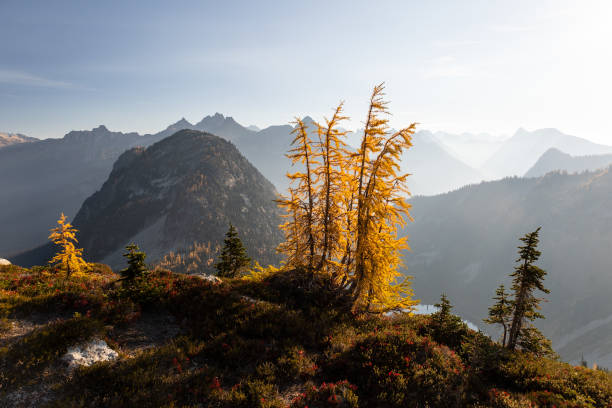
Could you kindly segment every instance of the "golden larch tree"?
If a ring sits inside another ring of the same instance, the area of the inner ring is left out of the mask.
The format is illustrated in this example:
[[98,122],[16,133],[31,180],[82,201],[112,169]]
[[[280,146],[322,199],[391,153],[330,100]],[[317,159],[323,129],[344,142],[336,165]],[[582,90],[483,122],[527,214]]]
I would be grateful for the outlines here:
[[343,116],[343,103],[339,104],[331,118],[326,120],[324,126],[315,123],[317,140],[311,140],[303,122],[296,119],[295,138],[289,156],[294,164],[299,162],[305,167],[304,171],[288,174],[291,184],[290,195],[277,201],[284,208],[287,220],[282,226],[287,240],[278,249],[287,255],[287,266],[291,268],[303,267],[325,278],[332,287],[349,292],[353,298],[353,311],[382,312],[393,309],[409,309],[415,304],[409,276],[403,279],[399,271],[401,250],[408,249],[406,237],[398,238],[398,229],[410,219],[406,181],[409,174],[401,174],[399,165],[403,151],[411,147],[411,138],[415,130],[415,124],[396,132],[391,132],[388,123],[387,103],[384,99],[384,86],[380,83],[373,91],[360,147],[357,151],[349,151],[345,141],[346,133],[338,125],[349,117]]
[[308,135],[308,128],[301,119],[296,118],[295,125],[293,147],[286,156],[291,159],[293,164],[300,163],[305,170],[286,174],[292,185],[289,189],[289,197],[283,196],[277,200],[278,204],[285,209],[284,217],[288,220],[280,227],[285,233],[286,241],[279,246],[278,251],[287,255],[286,265],[292,268],[306,267],[312,274],[316,260],[317,235],[315,218],[316,182],[316,177],[312,169],[318,165],[317,156],[312,149],[312,142]]
[[325,127],[317,125],[318,140],[317,145],[322,164],[314,170],[320,183],[318,191],[319,213],[319,218],[318,222],[321,226],[321,252],[318,265],[316,269],[321,273],[327,274],[328,278],[332,283],[336,282],[341,271],[341,265],[338,261],[341,256],[345,241],[343,232],[344,210],[342,203],[343,192],[346,188],[345,179],[345,164],[346,158],[349,153],[346,149],[346,143],[342,140],[347,132],[339,128],[339,123],[349,118],[343,115],[343,103],[339,103],[330,119],[326,119]]
[[79,231],[71,225],[67,220],[66,216],[62,213],[60,218],[57,222],[58,226],[52,229],[49,239],[61,248],[50,261],[50,263],[66,273],[67,278],[72,274],[78,275],[88,270],[90,266],[82,257],[83,250],[76,247],[77,242],[76,233]]

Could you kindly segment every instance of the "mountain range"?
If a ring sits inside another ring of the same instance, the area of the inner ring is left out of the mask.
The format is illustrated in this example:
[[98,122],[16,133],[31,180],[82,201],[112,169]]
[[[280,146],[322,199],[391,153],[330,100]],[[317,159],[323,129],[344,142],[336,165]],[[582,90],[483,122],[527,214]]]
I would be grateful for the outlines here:
[[551,148],[544,153],[525,175],[525,177],[538,177],[546,174],[552,171],[564,171],[572,173],[587,171],[592,171],[608,167],[612,162],[612,154],[577,156],[573,156],[563,152],[555,148]]
[[72,218],[84,200],[98,189],[106,179],[117,157],[126,150],[136,145],[143,144],[144,138],[134,133],[111,132],[102,125],[90,131],[73,131],[67,134],[61,139],[49,139],[28,143],[17,144],[0,149],[0,202],[6,203],[0,212],[0,222],[3,232],[0,242],[0,251],[5,257],[17,252],[29,249],[46,241],[49,230],[61,212]]
[[[194,125],[183,118],[158,133],[142,135],[135,133],[110,132],[104,125],[88,131],[71,131],[61,139],[29,140],[0,149],[0,200],[9,203],[0,214],[0,221],[5,233],[0,239],[0,254],[7,257],[41,244],[46,241],[48,232],[62,211],[71,219],[86,198],[98,190],[111,172],[113,164],[123,152],[136,146],[149,146],[183,129],[199,130],[220,136],[232,142],[245,157],[282,193],[289,185],[284,174],[294,170],[285,155],[290,147],[292,125],[271,126],[258,131],[255,127],[246,128],[232,118],[217,113],[205,117]],[[430,195],[448,192],[465,185],[492,178],[491,173],[505,175],[524,174],[538,159],[537,153],[558,145],[570,154],[584,152],[601,154],[612,151],[612,147],[594,144],[586,140],[566,135],[554,129],[546,129],[530,132],[521,129],[507,141],[486,135],[453,134],[421,130],[414,135],[412,148],[405,152],[401,170],[411,173],[408,183],[412,195]],[[482,168],[472,167],[457,157],[465,157],[473,163],[481,160],[498,145],[498,149]],[[349,133],[349,143],[358,144],[359,131]],[[313,129],[314,121],[306,116],[303,120]],[[468,153],[471,149],[477,151],[470,160]]]
[[[116,269],[126,264],[122,254],[126,245],[134,241],[147,253],[149,261],[179,272],[212,272],[225,233],[231,223],[236,227],[252,258],[264,264],[276,263],[280,260],[274,251],[283,236],[277,228],[281,221],[275,201],[277,191],[240,153],[232,143],[208,133],[185,129],[146,148],[139,147],[128,150],[119,157],[103,187],[85,200],[74,220],[74,224],[79,230],[79,242],[89,260],[106,263]],[[50,243],[16,258],[19,264],[44,264],[54,249]]]
[[[146,147],[171,135],[182,129],[197,127],[182,119],[156,134],[140,135],[134,132],[128,133],[110,131],[105,126],[101,125],[91,130],[72,131],[59,139],[53,138],[42,140],[35,139],[27,143],[18,143],[0,149],[0,202],[9,203],[0,213],[0,223],[3,227],[4,234],[0,238],[0,254],[7,257],[44,243],[47,239],[48,231],[62,212],[72,219],[85,199],[98,190],[107,178],[115,161],[125,151],[136,146]],[[202,119],[196,126],[201,130],[227,131],[227,138],[244,136],[253,132],[243,128],[231,118],[216,114]]]
[[412,174],[408,179],[408,187],[413,195],[430,195],[448,192],[465,185],[480,182],[484,177],[481,172],[469,166],[450,154],[431,132],[423,130],[415,133],[412,140],[413,146],[404,152],[401,165],[401,171]]
[[29,143],[33,142],[38,141],[38,139],[21,134],[15,133],[4,133],[0,132],[0,149],[12,145],[23,143]]
[[542,309],[546,318],[537,324],[553,342],[555,349],[567,361],[578,361],[583,353],[585,358],[605,366],[612,366],[612,305],[609,292],[612,285],[612,180],[612,168],[576,174],[553,173],[537,178],[508,178],[464,187],[449,193],[430,197],[416,197],[411,200],[413,221],[404,230],[412,250],[405,253],[406,273],[415,277],[414,289],[423,303],[434,304],[444,290],[449,296],[459,314],[477,324],[485,317],[496,287],[502,282],[509,288],[509,275],[513,270],[519,238],[541,226],[541,259],[537,264],[548,272],[544,285],[552,291]]
[[565,134],[556,129],[549,128],[536,130],[531,132],[521,128],[509,139],[505,141],[499,148],[484,164],[481,169],[488,179],[495,179],[510,176],[523,176],[549,148],[556,148],[571,155],[594,155],[608,153],[612,153],[612,146],[597,144],[585,139]]
[[435,131],[433,136],[445,149],[450,154],[473,168],[478,169],[503,145],[505,138],[484,133],[475,134],[469,133],[454,134],[440,131]]

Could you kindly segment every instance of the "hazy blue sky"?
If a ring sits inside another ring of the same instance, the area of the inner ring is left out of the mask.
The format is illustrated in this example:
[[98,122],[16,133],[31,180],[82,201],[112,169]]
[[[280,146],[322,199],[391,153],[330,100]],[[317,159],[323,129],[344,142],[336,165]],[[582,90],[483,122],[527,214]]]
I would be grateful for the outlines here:
[[242,1],[55,1],[0,0],[0,131],[22,132],[37,137],[58,137],[72,129],[87,129],[103,123],[112,130],[154,132],[183,117],[193,122],[217,111],[231,116],[244,125],[264,126],[289,122],[294,115],[324,116],[340,99],[346,100],[347,113],[354,118],[350,127],[359,127],[372,85],[386,80],[395,127],[415,120],[430,130],[511,133],[520,126],[528,128],[557,127],[564,132],[612,144],[612,44],[612,1],[516,1]]

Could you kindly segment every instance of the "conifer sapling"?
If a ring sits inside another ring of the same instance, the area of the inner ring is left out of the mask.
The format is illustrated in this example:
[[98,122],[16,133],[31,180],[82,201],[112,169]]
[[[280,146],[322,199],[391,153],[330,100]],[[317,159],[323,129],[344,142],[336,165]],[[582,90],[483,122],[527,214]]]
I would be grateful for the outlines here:
[[509,329],[510,319],[512,311],[512,304],[508,294],[505,290],[505,286],[501,284],[496,291],[496,296],[492,298],[497,302],[489,308],[488,315],[489,317],[482,320],[488,324],[499,324],[503,327],[502,345],[506,346],[508,327]]
[[51,229],[51,233],[48,238],[57,245],[61,247],[60,251],[51,259],[50,264],[55,265],[58,269],[66,272],[68,278],[72,273],[79,274],[90,268],[89,264],[82,258],[83,250],[75,247],[78,242],[76,235],[78,230],[69,223],[66,216],[62,213],[58,222],[58,227]]
[[[507,346],[510,350],[514,350],[518,344],[523,348],[537,348],[533,341],[538,342],[544,338],[533,326],[527,325],[529,321],[545,317],[539,313],[540,303],[543,299],[535,297],[534,291],[538,290],[549,294],[549,290],[544,287],[543,282],[547,272],[533,264],[539,259],[541,253],[537,248],[539,241],[539,232],[541,227],[519,239],[524,243],[518,249],[519,256],[515,270],[511,275],[513,279],[512,289],[514,293],[514,298],[512,302],[512,319]],[[522,336],[525,341],[520,342]]]
[[124,248],[128,251],[122,255],[127,259],[128,267],[120,271],[123,280],[129,281],[133,281],[137,277],[142,275],[148,272],[148,269],[145,263],[146,255],[135,243],[131,243]]
[[231,278],[236,277],[241,270],[249,266],[251,262],[251,260],[248,256],[245,248],[236,231],[235,227],[230,222],[230,226],[224,241],[224,247],[219,258],[219,262],[214,266],[217,270],[217,275],[221,277],[227,277]]

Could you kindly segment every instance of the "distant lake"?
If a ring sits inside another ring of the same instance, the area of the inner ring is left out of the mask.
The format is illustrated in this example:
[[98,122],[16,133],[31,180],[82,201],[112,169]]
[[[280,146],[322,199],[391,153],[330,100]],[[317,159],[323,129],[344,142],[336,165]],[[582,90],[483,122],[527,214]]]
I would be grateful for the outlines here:
[[[414,307],[415,309],[413,312],[414,314],[423,315],[435,313],[438,309],[436,306],[432,305],[423,304],[419,304]],[[480,330],[479,329],[475,324],[467,320],[466,320],[461,319],[468,325],[468,327],[476,331]]]

